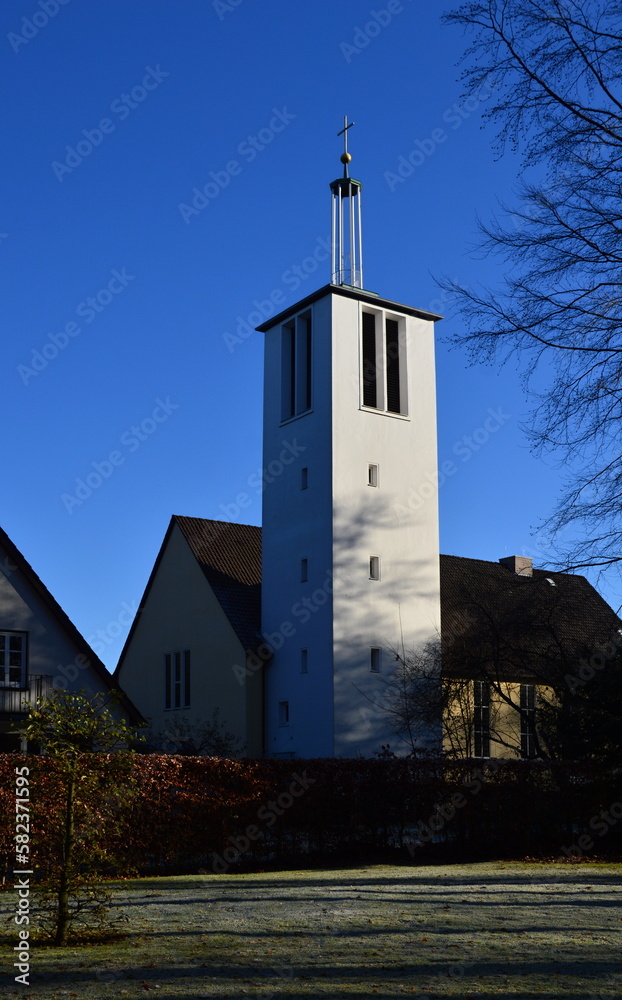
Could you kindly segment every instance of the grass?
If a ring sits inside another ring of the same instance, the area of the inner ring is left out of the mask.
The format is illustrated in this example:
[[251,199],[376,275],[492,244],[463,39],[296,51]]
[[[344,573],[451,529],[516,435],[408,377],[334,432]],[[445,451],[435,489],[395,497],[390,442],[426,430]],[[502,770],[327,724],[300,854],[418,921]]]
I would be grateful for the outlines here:
[[[33,947],[30,987],[14,983],[11,970],[15,930],[3,942],[4,969],[3,996],[37,1000],[117,1000],[153,994],[161,1000],[205,998],[334,998],[358,1000],[363,997],[427,997],[592,1000],[622,996],[622,864],[488,862],[454,866],[374,866],[350,869],[141,879],[117,885],[114,905],[129,918],[124,936],[99,943],[61,949]],[[15,904],[11,890],[0,895],[0,909],[10,916]]]

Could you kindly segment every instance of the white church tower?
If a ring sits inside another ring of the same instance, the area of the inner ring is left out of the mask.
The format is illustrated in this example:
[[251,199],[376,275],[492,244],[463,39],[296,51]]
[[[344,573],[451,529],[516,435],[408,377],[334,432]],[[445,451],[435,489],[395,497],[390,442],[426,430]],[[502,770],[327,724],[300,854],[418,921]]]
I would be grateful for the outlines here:
[[387,715],[374,704],[382,701],[386,678],[396,664],[390,647],[415,649],[440,633],[439,563],[435,383],[433,324],[439,316],[382,298],[364,288],[361,222],[361,183],[349,176],[348,125],[344,120],[343,176],[332,182],[332,281],[257,328],[265,334],[264,467],[268,472],[263,511],[262,632],[274,655],[265,668],[265,750],[267,756],[324,757],[370,756],[385,741],[399,751],[399,741],[391,735]]

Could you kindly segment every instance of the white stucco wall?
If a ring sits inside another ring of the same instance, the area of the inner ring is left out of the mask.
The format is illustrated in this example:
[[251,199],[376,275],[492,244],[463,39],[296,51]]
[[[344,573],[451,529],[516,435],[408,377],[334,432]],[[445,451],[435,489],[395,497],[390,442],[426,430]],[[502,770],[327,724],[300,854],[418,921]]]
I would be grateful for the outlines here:
[[[220,708],[220,717],[227,729],[241,740],[249,755],[258,756],[262,751],[261,694],[261,672],[257,671],[241,682],[233,668],[245,668],[246,654],[178,526],[174,525],[144,606],[119,670],[119,683],[156,731],[165,732],[175,717],[182,717],[193,724],[209,719],[215,708]],[[191,704],[189,708],[165,709],[164,654],[171,651],[189,649],[191,654]]]
[[[433,484],[437,466],[433,323],[393,311],[387,314],[403,322],[407,341],[409,413],[404,418],[362,408],[360,348],[361,309],[381,308],[331,292],[311,305],[313,334],[313,411],[286,422],[281,422],[280,379],[280,325],[267,330],[265,344],[264,467],[289,440],[298,442],[299,457],[268,485],[264,494],[262,618],[267,640],[281,632],[283,640],[266,672],[266,752],[295,754],[299,756],[351,756],[370,753],[390,738],[386,717],[369,702],[382,692],[382,679],[370,672],[370,647],[400,643],[400,616],[407,647],[434,637],[440,630],[437,496]],[[381,581],[369,581],[369,555],[381,557]],[[278,725],[278,702],[289,701],[290,719],[288,726]],[[379,488],[367,486],[368,463],[379,465]],[[300,674],[300,648],[308,648],[309,674]],[[300,558],[309,558],[309,583],[300,582]],[[309,467],[309,490],[300,490],[300,469]],[[391,663],[385,653],[383,671]]]

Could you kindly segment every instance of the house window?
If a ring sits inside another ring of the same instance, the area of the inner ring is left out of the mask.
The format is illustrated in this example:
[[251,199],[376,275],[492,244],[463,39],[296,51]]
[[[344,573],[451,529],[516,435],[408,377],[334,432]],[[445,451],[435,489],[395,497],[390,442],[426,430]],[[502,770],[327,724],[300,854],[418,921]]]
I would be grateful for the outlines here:
[[378,487],[378,466],[374,464],[369,464],[368,469],[368,485],[371,487]]
[[308,558],[302,558],[301,563],[300,578],[301,582],[308,582]]
[[474,757],[490,757],[490,684],[486,681],[475,680],[474,685]]
[[165,667],[165,709],[190,708],[191,699],[190,650],[168,652],[164,655]]
[[536,688],[535,684],[520,684],[520,716],[521,728],[520,732],[521,742],[521,756],[524,758],[532,758],[535,754],[535,726],[536,704]]
[[381,649],[378,647],[370,647],[370,668],[371,672],[379,673],[381,669]]
[[301,651],[300,668],[300,672],[304,674],[308,673],[308,649],[304,648]]
[[379,556],[372,555],[369,559],[369,579],[374,580],[380,580],[380,560]]
[[305,491],[308,487],[308,467],[303,467],[301,470],[301,489]]
[[289,701],[282,701],[278,703],[278,724],[281,726],[285,726],[289,724]]
[[384,318],[384,338],[382,334],[383,313],[362,312],[362,400],[364,406],[395,414],[407,414],[406,383],[406,348],[405,331],[400,329],[400,320],[388,317]]
[[305,412],[311,408],[312,368],[311,315],[307,313],[297,317],[283,326],[281,347],[282,371],[282,419],[287,419]]
[[27,633],[13,632],[0,632],[0,686],[22,688],[26,688],[27,661],[26,657],[27,647]]

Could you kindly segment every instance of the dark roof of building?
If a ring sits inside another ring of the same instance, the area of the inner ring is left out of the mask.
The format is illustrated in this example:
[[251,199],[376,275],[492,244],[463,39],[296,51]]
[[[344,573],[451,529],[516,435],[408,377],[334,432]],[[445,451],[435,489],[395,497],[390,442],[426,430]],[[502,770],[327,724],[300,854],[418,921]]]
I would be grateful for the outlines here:
[[[73,642],[78,650],[84,655],[101,681],[104,689],[112,692],[115,688],[112,676],[103,663],[97,656],[65,612],[52,595],[23,555],[4,530],[0,528],[0,545],[7,553],[8,563],[4,568],[5,575],[10,576],[13,571],[21,573],[58,623],[60,627]],[[120,691],[120,705],[125,709],[132,724],[137,725],[144,723],[144,719],[124,692]]]
[[609,642],[622,626],[622,622],[584,576],[533,568],[532,575],[520,575],[501,563],[461,557],[440,555],[442,638],[445,652],[454,644],[458,651],[472,649],[475,638],[480,644],[480,653],[486,649],[505,665],[506,676],[540,673],[581,653],[596,651],[600,645]]
[[259,634],[261,610],[261,527],[180,516],[175,516],[173,520],[177,523],[237,635],[245,649],[256,649]]
[[[587,580],[581,576],[536,569],[531,576],[520,576],[501,563],[455,556],[440,555],[442,637],[444,649],[455,639],[461,640],[465,650],[473,650],[475,640],[497,646],[503,654],[506,677],[529,674],[529,661],[537,666],[575,654],[580,649],[593,649],[610,639],[622,626],[622,622]],[[178,526],[244,648],[255,649],[260,642],[261,606],[261,527],[191,517],[173,516],[141,602],[143,607],[172,530]],[[121,655],[118,671],[140,614],[140,609]]]

